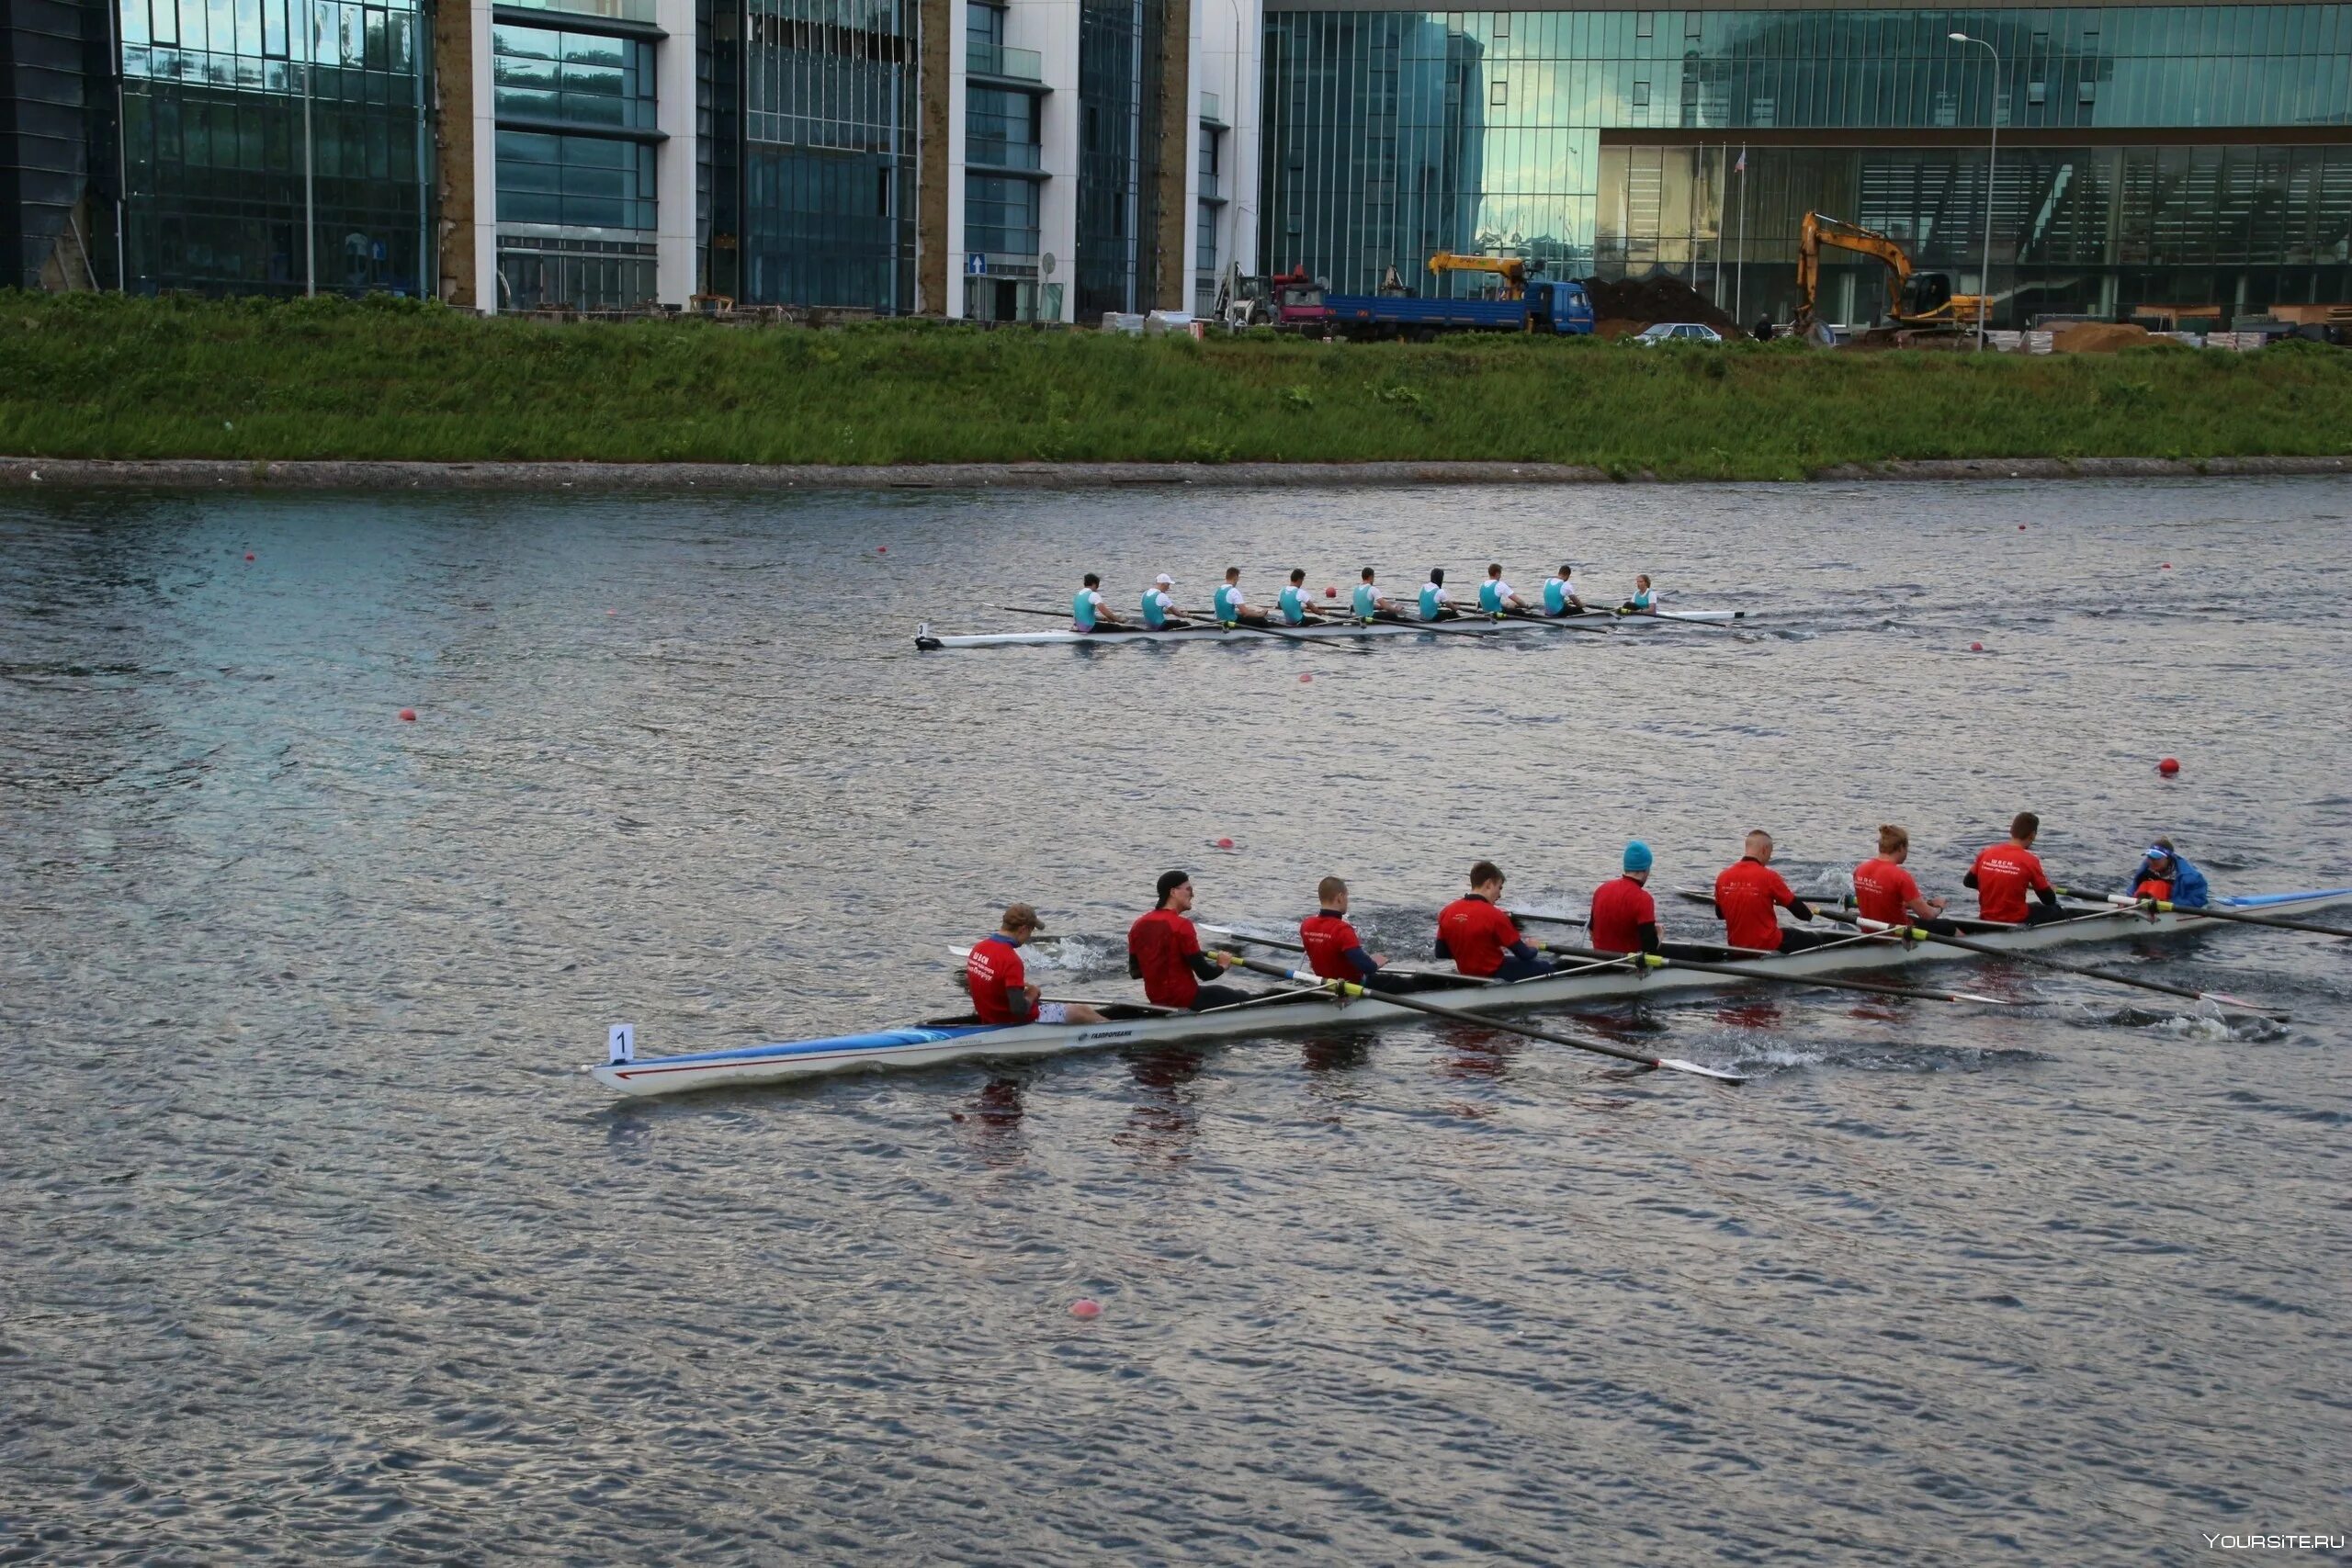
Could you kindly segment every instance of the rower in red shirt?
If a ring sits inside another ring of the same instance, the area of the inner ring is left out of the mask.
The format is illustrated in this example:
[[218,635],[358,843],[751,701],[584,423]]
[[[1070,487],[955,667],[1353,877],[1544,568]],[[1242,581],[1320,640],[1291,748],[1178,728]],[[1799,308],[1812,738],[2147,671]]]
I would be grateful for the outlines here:
[[[1977,857],[1962,884],[1979,892],[1981,919],[2016,925],[2033,924],[2064,917],[2055,892],[2031,846],[2039,835],[2040,818],[2032,812],[2019,812],[2013,819],[2008,841],[1986,848]],[[2038,907],[2029,907],[2026,897],[2030,890],[2039,898]]]
[[1039,986],[1029,983],[1019,948],[1040,931],[1038,917],[1032,906],[1017,902],[1005,908],[999,931],[975,944],[967,962],[966,980],[976,1015],[982,1024],[1084,1024],[1103,1022],[1102,1014],[1083,1003],[1041,1003]]
[[1947,902],[1923,897],[1912,874],[1905,868],[1909,844],[1907,830],[1897,825],[1880,825],[1877,856],[1858,864],[1852,875],[1857,905],[1862,919],[1888,926],[1917,926],[1946,935],[1958,934],[1958,928],[1941,918]]
[[1229,953],[1204,954],[1189,912],[1193,903],[1189,874],[1171,870],[1159,876],[1156,908],[1135,920],[1128,932],[1128,965],[1131,977],[1142,979],[1148,998],[1156,1005],[1196,1011],[1247,1000],[1250,994],[1234,987],[1201,983],[1214,978],[1238,960]]
[[1374,990],[1399,992],[1448,987],[1453,984],[1442,977],[1419,974],[1401,974],[1387,970],[1388,955],[1369,953],[1348,919],[1349,899],[1347,885],[1338,876],[1325,876],[1318,885],[1319,912],[1300,922],[1300,935],[1312,971],[1321,977],[1350,982]]
[[1799,920],[1812,921],[1816,914],[1807,903],[1797,897],[1780,875],[1769,869],[1774,844],[1770,834],[1758,829],[1746,835],[1743,858],[1718,875],[1713,891],[1714,908],[1726,926],[1726,942],[1731,946],[1765,952],[1795,952],[1840,940],[1841,933],[1807,932],[1782,929],[1775,910],[1787,908]]
[[1512,919],[1498,907],[1506,878],[1493,863],[1482,860],[1470,868],[1471,893],[1445,907],[1439,916],[1435,953],[1440,960],[1451,959],[1460,974],[1510,982],[1551,973],[1554,965],[1539,955],[1538,946],[1524,940]]
[[1599,887],[1592,897],[1589,929],[1590,947],[1610,953],[1658,953],[1661,947],[1654,899],[1645,887],[1653,863],[1653,853],[1645,842],[1634,840],[1627,844],[1622,859],[1623,875]]

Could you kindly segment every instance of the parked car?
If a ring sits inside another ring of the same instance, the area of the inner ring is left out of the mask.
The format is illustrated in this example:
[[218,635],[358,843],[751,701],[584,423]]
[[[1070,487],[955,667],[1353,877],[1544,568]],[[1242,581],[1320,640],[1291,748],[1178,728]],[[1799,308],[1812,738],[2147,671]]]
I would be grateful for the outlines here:
[[1649,327],[1634,336],[1633,342],[1648,345],[1671,340],[1712,343],[1723,342],[1721,333],[1708,325],[1687,322],[1659,322]]

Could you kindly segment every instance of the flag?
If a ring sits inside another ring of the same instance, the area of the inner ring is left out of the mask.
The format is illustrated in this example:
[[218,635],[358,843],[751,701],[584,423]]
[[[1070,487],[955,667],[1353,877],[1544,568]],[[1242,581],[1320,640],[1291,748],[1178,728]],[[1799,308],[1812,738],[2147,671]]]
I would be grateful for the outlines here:
[[1747,150],[1744,145],[1742,152],[1734,167],[1734,173],[1744,175],[1746,170]]

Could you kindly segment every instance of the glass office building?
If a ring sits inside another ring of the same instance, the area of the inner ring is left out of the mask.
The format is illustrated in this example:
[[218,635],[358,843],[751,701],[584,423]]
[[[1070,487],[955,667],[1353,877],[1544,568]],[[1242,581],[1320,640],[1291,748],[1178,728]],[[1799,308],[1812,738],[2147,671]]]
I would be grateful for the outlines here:
[[1080,9],[1080,124],[1075,306],[1079,321],[1097,320],[1103,312],[1143,310],[1159,294],[1158,259],[1148,237],[1157,224],[1161,199],[1161,138],[1154,114],[1160,101],[1165,8],[1159,0],[1082,0]]
[[[1426,255],[1437,248],[1501,250],[1542,259],[1554,273],[1676,274],[1747,316],[1791,313],[1797,225],[1814,209],[1883,231],[1963,288],[1976,288],[1988,205],[1992,220],[1992,284],[2006,316],[2173,305],[2245,314],[2272,303],[2352,298],[2352,6],[2226,6],[2051,10],[1801,10],[1425,12],[1347,9],[1270,12],[1266,29],[1262,244],[1271,265],[1302,263],[1340,288],[1373,288],[1389,265],[1427,291]],[[1822,312],[1864,321],[1884,299],[1879,266],[1827,253]],[[1997,95],[2001,142],[1996,174],[1988,181],[1986,141]]]
[[422,292],[431,276],[426,171],[430,65],[420,11],[413,4],[345,4],[299,0],[121,0],[114,9],[119,79],[119,121],[99,125],[98,164],[119,156],[119,209],[92,226],[110,254],[96,257],[96,272],[106,283],[142,293],[176,288],[211,293]]
[[916,0],[751,0],[743,22],[740,298],[750,303],[862,308],[890,315],[913,308],[914,171],[918,27]]

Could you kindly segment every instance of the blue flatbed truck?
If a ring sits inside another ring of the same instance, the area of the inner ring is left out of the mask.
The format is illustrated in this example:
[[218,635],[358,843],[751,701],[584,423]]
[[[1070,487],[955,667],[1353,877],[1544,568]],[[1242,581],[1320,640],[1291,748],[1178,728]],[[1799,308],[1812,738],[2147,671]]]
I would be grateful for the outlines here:
[[[1431,337],[1442,333],[1465,331],[1543,333],[1556,335],[1587,335],[1595,330],[1595,312],[1582,286],[1571,279],[1531,279],[1521,299],[1459,299],[1379,295],[1325,295],[1317,313],[1331,331],[1352,338]],[[1300,319],[1295,324],[1313,325]]]

